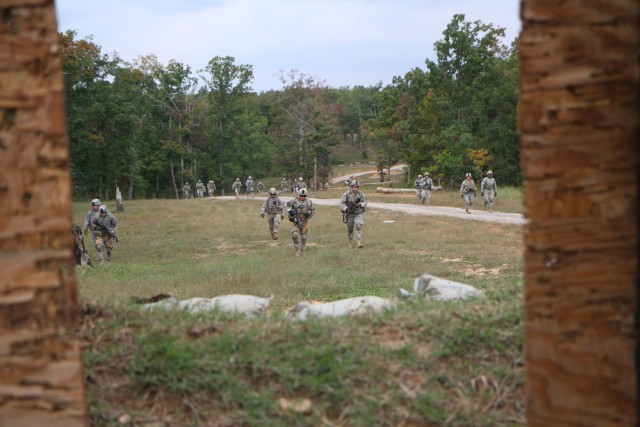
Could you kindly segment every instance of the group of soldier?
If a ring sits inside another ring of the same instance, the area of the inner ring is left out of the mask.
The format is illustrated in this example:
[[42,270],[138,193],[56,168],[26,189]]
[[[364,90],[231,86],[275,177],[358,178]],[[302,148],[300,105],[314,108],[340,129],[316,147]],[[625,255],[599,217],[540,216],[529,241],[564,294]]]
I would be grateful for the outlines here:
[[[278,235],[281,222],[285,216],[285,205],[288,218],[291,223],[291,234],[296,257],[302,256],[308,241],[309,225],[309,220],[315,213],[315,208],[312,201],[307,198],[308,191],[302,177],[296,181],[297,188],[293,199],[284,204],[273,187],[269,189],[268,196],[263,205],[260,212],[261,217],[264,218],[266,213],[270,233],[273,240],[278,240]],[[354,247],[353,240],[355,234],[357,248],[364,248],[362,240],[364,220],[363,215],[367,205],[367,197],[359,188],[359,181],[350,179],[345,183],[348,188],[340,199],[340,209],[343,214],[343,222],[347,225],[348,247]],[[284,183],[281,187],[281,192],[286,192],[288,187]],[[283,177],[283,183],[288,182]]]
[[101,203],[100,199],[93,199],[91,202],[91,208],[86,214],[82,229],[85,236],[90,231],[97,253],[99,263],[107,262],[111,261],[115,243],[118,239],[117,234],[118,222],[115,216],[111,214],[107,206]]
[[[208,195],[208,197],[213,197],[216,189],[216,186],[213,180],[209,180],[206,185],[199,179],[195,185],[195,193],[194,197],[199,198],[204,198],[206,192]],[[191,198],[192,189],[189,183],[187,181],[183,186],[183,198],[187,199]]]
[[[497,186],[496,181],[491,170],[489,170],[481,182],[480,188],[483,199],[483,210],[489,209],[489,212],[493,212],[494,199],[497,195]],[[431,192],[433,188],[433,182],[428,171],[423,175],[418,175],[414,183],[414,188],[419,202],[429,206],[431,200]],[[460,188],[460,196],[464,199],[466,213],[470,213],[470,209],[477,194],[476,184],[473,180],[471,173],[466,173]]]

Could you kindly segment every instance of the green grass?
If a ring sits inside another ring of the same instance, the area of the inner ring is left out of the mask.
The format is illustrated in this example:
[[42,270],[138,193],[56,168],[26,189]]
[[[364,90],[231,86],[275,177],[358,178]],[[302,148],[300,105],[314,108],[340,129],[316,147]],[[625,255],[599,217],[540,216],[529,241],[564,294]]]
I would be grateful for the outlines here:
[[[248,426],[395,425],[500,426],[523,425],[522,366],[522,227],[510,226],[369,210],[365,215],[365,249],[347,249],[346,229],[336,208],[320,206],[310,224],[309,247],[302,258],[295,258],[286,220],[278,242],[270,241],[266,221],[259,216],[260,200],[223,201],[206,200],[154,200],[125,202],[125,212],[117,213],[120,239],[111,263],[78,271],[80,296],[87,306],[82,336],[85,341],[85,363],[91,425],[119,425],[118,418],[125,412],[137,423],[160,421],[176,426],[207,425],[216,422]],[[381,315],[359,318],[294,322],[284,317],[285,310],[301,300],[329,301],[353,296],[374,295],[394,299],[399,287],[411,288],[413,280],[423,272],[467,283],[486,291],[487,299],[467,302],[400,301],[398,310]],[[267,315],[252,319],[215,313],[193,316],[177,312],[142,312],[129,302],[131,297],[147,297],[165,291],[181,299],[239,293],[274,297]],[[312,408],[304,413],[282,408],[280,402],[308,398]],[[88,205],[75,203],[74,221],[81,224]]]

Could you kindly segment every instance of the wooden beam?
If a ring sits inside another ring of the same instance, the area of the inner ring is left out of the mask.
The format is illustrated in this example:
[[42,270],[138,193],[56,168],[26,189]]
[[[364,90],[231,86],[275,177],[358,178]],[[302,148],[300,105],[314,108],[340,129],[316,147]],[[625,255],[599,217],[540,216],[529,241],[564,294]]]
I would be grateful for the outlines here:
[[521,4],[523,27],[520,42],[521,80],[519,123],[522,133],[522,167],[525,178],[524,191],[527,226],[525,240],[525,346],[527,422],[531,426],[634,426],[638,423],[636,353],[638,336],[636,317],[638,306],[638,168],[640,164],[639,43],[640,4],[637,0],[581,1],[523,0]]

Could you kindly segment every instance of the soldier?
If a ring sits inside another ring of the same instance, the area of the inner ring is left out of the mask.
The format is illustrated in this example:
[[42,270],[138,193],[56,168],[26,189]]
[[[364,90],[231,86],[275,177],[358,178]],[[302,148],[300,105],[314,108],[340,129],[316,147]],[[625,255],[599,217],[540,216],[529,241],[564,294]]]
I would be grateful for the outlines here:
[[483,210],[486,210],[488,204],[489,212],[493,212],[492,210],[494,202],[494,197],[497,197],[497,185],[496,181],[493,177],[493,171],[489,170],[486,177],[482,179],[481,186],[481,192],[483,199]]
[[351,183],[355,180],[355,176],[353,175],[352,175],[346,180],[345,181],[345,186],[349,188],[346,189],[349,190]]
[[433,185],[433,182],[430,176],[429,172],[426,172],[422,180],[421,191],[421,195],[422,201],[426,204],[424,205],[429,205],[430,203],[431,193]]
[[249,176],[245,183],[246,189],[246,196],[248,199],[250,195],[252,199],[254,197],[253,192],[253,188],[254,182],[251,176]]
[[475,182],[473,181],[471,173],[466,173],[465,179],[462,183],[460,190],[460,196],[465,200],[465,205],[466,213],[470,213],[470,208],[474,201],[474,198],[476,194],[476,189]]
[[260,181],[259,181],[257,185],[258,193],[260,194],[264,193],[265,184]]
[[275,188],[270,188],[268,192],[269,195],[262,206],[260,215],[263,219],[266,212],[267,214],[269,229],[273,240],[278,240],[278,234],[281,221],[284,217],[282,200],[277,195]]
[[364,224],[363,214],[367,205],[367,198],[365,194],[359,190],[359,180],[353,180],[350,185],[350,189],[343,194],[340,201],[340,208],[343,214],[343,222],[347,224],[348,232],[348,247],[353,247],[352,242],[354,231],[354,227],[357,243],[357,248],[363,248],[362,237],[362,228]]
[[209,180],[208,184],[207,185],[208,196],[211,197],[214,195],[216,188],[215,184],[213,180]]
[[205,187],[201,180],[198,180],[195,187],[196,191],[197,198],[202,198],[204,197]]
[[239,178],[236,178],[236,179],[232,185],[232,189],[234,190],[236,196],[236,200],[239,200],[239,196],[241,188],[242,188],[242,184]]
[[[96,198],[91,201],[91,209],[87,213],[83,225],[83,231],[85,235],[90,228],[91,222],[93,218],[98,215],[99,208],[101,204],[100,200]],[[91,228],[92,239],[95,245],[96,236]]]
[[105,259],[105,248],[106,250],[106,261],[111,261],[112,256],[112,252],[114,248],[114,241],[117,241],[117,234],[118,222],[115,216],[110,213],[106,205],[101,205],[99,208],[98,215],[94,216],[91,221],[91,227],[96,237],[95,243],[98,254],[98,261],[102,263]]
[[189,199],[190,197],[191,188],[189,183],[187,182],[183,185],[183,189],[184,199]]
[[288,188],[288,183],[285,177],[284,179],[284,176],[281,182],[281,192],[287,192]]
[[287,210],[291,223],[292,238],[296,252],[295,257],[301,257],[306,245],[308,236],[308,219],[314,215],[315,209],[312,202],[306,198],[308,194],[306,188],[302,188],[297,193],[297,197],[287,202],[288,209]]
[[307,184],[304,181],[302,177],[299,177],[296,184],[296,191],[298,191],[303,188],[307,188]]
[[292,189],[292,193],[297,193],[297,185],[298,179],[296,178],[295,177],[292,181],[292,186],[291,184]]
[[420,201],[421,197],[421,191],[422,179],[422,175],[419,174],[414,182],[414,187],[416,194],[417,197]]

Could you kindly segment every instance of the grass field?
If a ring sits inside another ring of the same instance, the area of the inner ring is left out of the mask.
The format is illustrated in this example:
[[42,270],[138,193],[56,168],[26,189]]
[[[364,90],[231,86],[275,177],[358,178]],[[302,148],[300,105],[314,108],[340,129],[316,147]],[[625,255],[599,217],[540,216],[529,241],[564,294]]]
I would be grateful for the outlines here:
[[[80,295],[86,306],[82,336],[85,342],[85,362],[91,425],[138,425],[197,426],[201,425],[302,426],[412,426],[435,425],[460,426],[523,426],[522,307],[522,227],[408,215],[370,210],[365,214],[364,249],[347,249],[346,227],[337,208],[319,207],[310,222],[309,244],[303,258],[295,258],[286,219],[278,242],[270,241],[266,220],[259,217],[260,200],[223,201],[214,199],[195,200],[150,200],[125,202],[125,212],[117,213],[120,239],[111,263],[78,271]],[[129,300],[169,292],[180,299],[240,293],[273,298],[268,315],[253,319],[214,313],[194,316],[178,312],[143,313]],[[382,315],[348,319],[294,322],[284,316],[286,309],[303,300],[329,301],[373,294],[399,302],[396,310]],[[464,302],[396,301],[399,287],[411,289],[412,281],[423,272],[470,284],[486,292],[487,299]],[[88,203],[75,203],[74,222],[81,225]],[[518,191],[501,195],[517,209]]]

